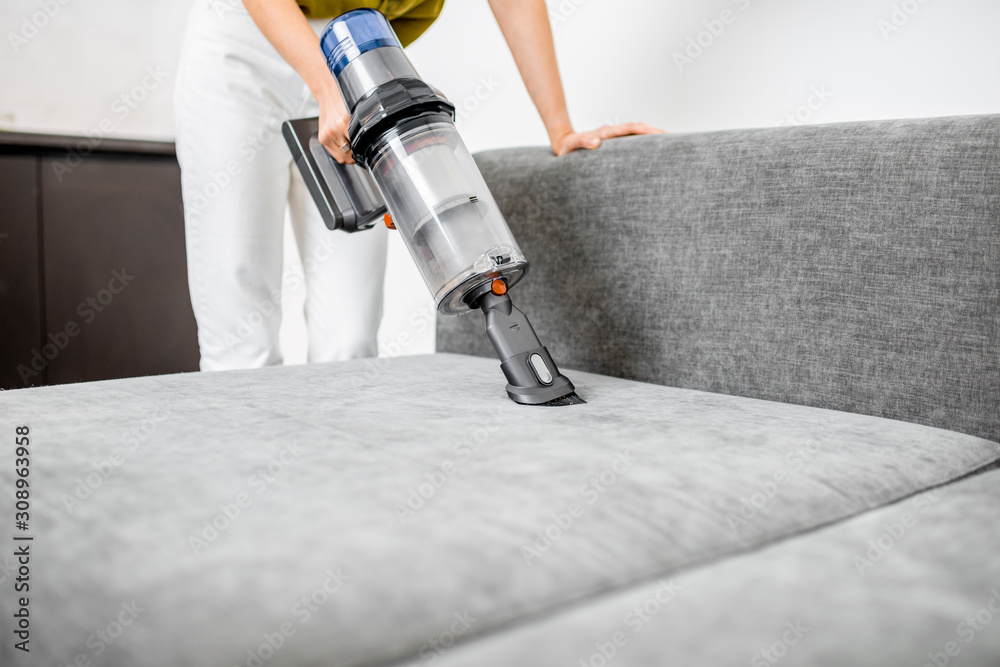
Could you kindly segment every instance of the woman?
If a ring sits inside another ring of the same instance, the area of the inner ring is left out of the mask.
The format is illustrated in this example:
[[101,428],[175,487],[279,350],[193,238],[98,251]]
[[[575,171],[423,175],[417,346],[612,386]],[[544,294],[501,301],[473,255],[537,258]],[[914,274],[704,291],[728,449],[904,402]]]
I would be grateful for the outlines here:
[[[404,46],[416,39],[437,17],[445,0],[246,0],[199,0],[189,17],[176,89],[177,154],[181,163],[190,293],[198,326],[202,370],[248,368],[282,363],[278,340],[282,278],[282,222],[287,203],[306,274],[285,276],[286,283],[305,281],[309,362],[375,356],[386,255],[386,230],[377,228],[360,234],[332,234],[324,226],[279,134],[282,120],[319,114],[321,141],[337,162],[352,162],[347,136],[349,115],[319,46],[318,36],[330,18],[360,6],[377,9],[389,19]],[[544,0],[490,0],[490,5],[547,132],[553,152],[558,156],[582,148],[596,149],[604,138],[661,131],[638,122],[576,133],[569,120]]]

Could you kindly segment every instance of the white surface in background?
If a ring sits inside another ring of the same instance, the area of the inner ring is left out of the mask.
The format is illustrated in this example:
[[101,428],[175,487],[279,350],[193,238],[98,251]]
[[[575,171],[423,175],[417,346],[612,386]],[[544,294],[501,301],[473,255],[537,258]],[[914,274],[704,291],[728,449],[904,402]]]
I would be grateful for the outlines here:
[[[579,130],[614,122],[642,120],[675,132],[776,125],[785,122],[819,122],[1000,112],[1000,43],[995,34],[1000,21],[1000,4],[994,0],[853,0],[819,3],[802,0],[714,0],[710,2],[635,0],[550,0],[548,4],[572,119]],[[173,138],[171,94],[182,29],[191,0],[170,3],[153,0],[4,0],[0,14],[0,128],[92,135],[106,118],[114,123],[113,136]],[[459,127],[471,150],[546,143],[544,132],[485,0],[448,0],[440,19],[408,51],[420,74],[459,105]],[[433,305],[404,247],[393,237],[387,270],[385,316],[379,338],[384,355],[432,352],[434,327],[428,324]],[[282,337],[287,362],[303,362],[305,353],[300,294],[288,294]],[[131,109],[120,101],[147,76],[148,68],[165,73],[164,80]],[[297,263],[290,236],[286,236],[286,262]]]

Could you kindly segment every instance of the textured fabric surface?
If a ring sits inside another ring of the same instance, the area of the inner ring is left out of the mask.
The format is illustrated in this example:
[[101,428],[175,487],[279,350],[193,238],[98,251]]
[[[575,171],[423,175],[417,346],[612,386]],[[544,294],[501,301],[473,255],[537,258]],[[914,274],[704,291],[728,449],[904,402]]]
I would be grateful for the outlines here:
[[614,657],[606,662],[619,667],[647,667],[651,665],[806,665],[832,667],[940,666],[993,667],[1000,664],[1000,536],[995,528],[1000,511],[1000,470],[934,490],[828,528],[791,539],[765,549],[679,574],[672,578],[636,586],[456,649],[436,664],[440,667],[489,667],[600,664],[601,651]]
[[[968,435],[859,415],[683,390],[569,371],[587,405],[532,409],[506,400],[497,361],[454,355],[433,356],[135,379],[0,392],[0,431],[13,440],[15,424],[31,426],[32,660],[26,663],[3,641],[0,664],[68,664],[81,654],[100,665],[249,665],[273,652],[267,665],[375,665],[401,658],[429,664],[440,647],[632,582],[741,551],[858,513],[966,474],[1000,458],[1000,445]],[[0,494],[1,540],[10,545],[13,494]],[[103,646],[98,634],[120,620],[132,621]],[[0,617],[11,619],[12,596],[0,595]],[[13,465],[0,466],[2,489],[11,489]]]
[[[661,384],[855,412],[932,425],[997,440],[1000,433],[1000,115],[623,138],[606,142],[600,149],[554,158],[547,149],[514,149],[478,154],[478,164],[533,268],[511,296],[527,314],[558,363],[570,367]],[[438,350],[492,356],[478,316],[438,320]]]

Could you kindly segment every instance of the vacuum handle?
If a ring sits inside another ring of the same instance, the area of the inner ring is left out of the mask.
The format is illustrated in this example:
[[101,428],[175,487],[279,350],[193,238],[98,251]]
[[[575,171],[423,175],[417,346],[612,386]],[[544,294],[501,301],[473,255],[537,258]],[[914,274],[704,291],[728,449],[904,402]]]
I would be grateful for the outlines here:
[[355,164],[341,164],[335,161],[318,139],[318,117],[285,121],[282,126],[282,133],[311,195],[327,227],[332,230],[341,229],[348,232],[356,232],[370,228],[383,218],[387,210],[381,193],[367,170]]

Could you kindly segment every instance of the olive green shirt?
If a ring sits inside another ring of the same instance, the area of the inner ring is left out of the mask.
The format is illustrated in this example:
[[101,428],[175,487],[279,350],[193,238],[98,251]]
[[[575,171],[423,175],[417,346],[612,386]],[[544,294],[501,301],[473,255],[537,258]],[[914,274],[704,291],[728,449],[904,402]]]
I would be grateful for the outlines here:
[[419,37],[434,21],[440,13],[445,0],[297,0],[300,7],[307,18],[333,18],[353,9],[368,8],[377,10],[387,18],[403,46],[407,46]]

